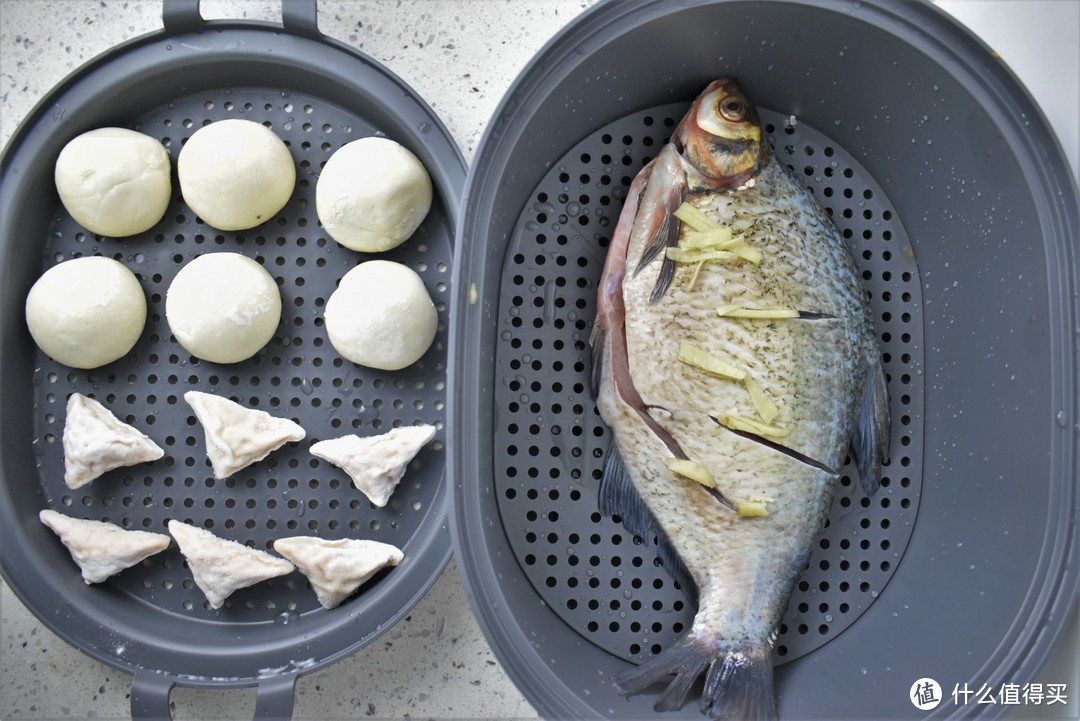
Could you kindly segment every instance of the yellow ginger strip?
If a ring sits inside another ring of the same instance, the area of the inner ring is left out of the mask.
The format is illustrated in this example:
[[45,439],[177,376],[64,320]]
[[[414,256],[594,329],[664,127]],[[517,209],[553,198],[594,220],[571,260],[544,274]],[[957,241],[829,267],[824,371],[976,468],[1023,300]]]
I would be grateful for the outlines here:
[[756,411],[765,424],[772,424],[779,414],[779,409],[768,396],[762,385],[748,372],[743,381],[744,385],[748,391]]
[[[717,223],[700,210],[687,202],[683,202],[673,214],[690,229],[684,233],[677,249],[668,249],[667,258],[678,262],[723,261],[741,258],[755,264],[762,262],[763,256],[760,251],[747,245],[742,239],[734,238],[732,230]],[[735,255],[717,254],[721,251],[729,251]]]
[[685,233],[679,242],[679,246],[689,249],[718,248],[722,249],[726,246],[736,242],[744,242],[734,238],[730,228],[718,226],[714,229],[702,231],[690,230]]
[[754,495],[749,497],[745,502],[736,502],[736,514],[742,517],[764,517],[769,515],[767,504],[772,502],[776,499],[765,495]]
[[733,364],[711,355],[698,347],[685,341],[680,343],[678,355],[678,360],[682,362],[702,370],[713,375],[733,380],[742,380],[747,376],[746,371]]
[[672,247],[665,250],[667,258],[678,263],[696,263],[718,261],[731,261],[736,259],[740,256],[735,252],[724,250],[690,250],[680,247]]
[[769,513],[765,502],[752,500],[744,502],[736,502],[736,512],[739,517],[767,517]]
[[763,260],[763,254],[758,250],[751,247],[741,240],[736,240],[726,245],[726,249],[711,247],[704,248],[696,247],[692,248],[679,246],[666,249],[666,258],[678,263],[692,263],[722,261],[726,262],[741,259],[757,265]]
[[743,306],[731,304],[729,305],[720,306],[717,310],[718,315],[722,317],[749,319],[778,319],[799,318],[799,311],[793,309],[781,308],[750,308]]
[[704,261],[699,261],[696,265],[687,286],[687,291],[693,291],[695,287],[701,271],[705,263]]
[[700,210],[691,204],[684,201],[676,210],[674,214],[679,220],[695,230],[700,231],[706,231],[716,229],[721,227],[714,221],[707,216]]
[[739,416],[729,415],[725,415],[720,418],[720,423],[729,429],[742,431],[752,433],[763,436],[780,438],[789,435],[790,431],[787,429]]
[[703,465],[691,460],[673,458],[669,457],[664,460],[670,471],[694,481],[708,488],[715,488],[716,484],[711,474]]
[[759,250],[750,246],[743,241],[740,240],[729,246],[730,250],[736,254],[739,258],[756,265],[761,263],[764,258],[763,253]]

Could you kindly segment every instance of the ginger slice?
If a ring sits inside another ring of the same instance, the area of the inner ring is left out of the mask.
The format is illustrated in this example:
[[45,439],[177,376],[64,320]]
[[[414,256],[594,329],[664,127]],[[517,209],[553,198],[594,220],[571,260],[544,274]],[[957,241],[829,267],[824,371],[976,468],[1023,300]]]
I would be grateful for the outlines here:
[[743,380],[746,375],[746,371],[731,363],[710,354],[698,347],[688,342],[681,342],[678,351],[678,360],[713,375],[732,380]]
[[712,474],[701,464],[691,460],[674,458],[665,458],[665,464],[670,470],[679,475],[694,481],[708,488],[715,488],[716,484]]
[[724,415],[719,420],[722,425],[733,430],[737,430],[751,433],[762,436],[777,438],[785,437],[790,434],[790,430],[751,419],[733,415]]
[[765,424],[772,424],[779,414],[779,409],[775,404],[768,396],[764,388],[758,380],[748,372],[742,381],[750,396],[756,411]]

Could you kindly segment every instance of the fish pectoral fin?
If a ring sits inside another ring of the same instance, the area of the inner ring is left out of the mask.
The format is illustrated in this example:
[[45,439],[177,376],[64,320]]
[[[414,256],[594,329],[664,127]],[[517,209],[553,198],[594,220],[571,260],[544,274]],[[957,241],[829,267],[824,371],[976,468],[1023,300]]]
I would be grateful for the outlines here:
[[[652,228],[640,258],[634,270],[635,275],[639,273],[655,259],[662,254],[666,255],[666,250],[677,245],[681,227],[681,221],[675,216],[675,212],[682,203],[685,196],[685,184],[675,184],[665,189],[662,194],[658,208],[653,217],[647,219]],[[675,262],[670,262],[673,267]]]
[[774,691],[771,647],[764,644],[733,648],[718,647],[692,632],[648,661],[615,677],[613,681],[620,694],[626,696],[642,692],[654,684],[666,682],[667,686],[653,707],[658,711],[672,711],[681,709],[695,681],[707,669],[700,705],[702,713],[713,719],[751,719],[763,721],[777,718]]
[[603,374],[603,359],[607,333],[607,329],[597,322],[593,328],[590,340],[591,363],[590,372],[590,386],[593,399],[599,398]]
[[618,516],[625,528],[642,539],[648,545],[655,537],[657,552],[661,562],[673,580],[684,592],[693,605],[697,603],[698,590],[692,576],[665,533],[651,510],[641,497],[628,473],[616,443],[612,442],[607,452],[598,491],[598,508],[603,515]]
[[655,303],[664,296],[674,277],[676,263],[667,257],[666,250],[677,246],[680,237],[681,223],[675,213],[686,197],[688,184],[682,158],[671,144],[663,148],[655,161],[651,177],[634,224],[643,223],[647,239],[633,274],[637,275],[658,257],[662,258],[661,268],[650,296],[650,302]]
[[891,425],[887,384],[884,368],[880,357],[876,357],[868,365],[867,375],[851,444],[864,491],[868,497],[872,495],[880,488],[881,466],[888,461],[891,432]]

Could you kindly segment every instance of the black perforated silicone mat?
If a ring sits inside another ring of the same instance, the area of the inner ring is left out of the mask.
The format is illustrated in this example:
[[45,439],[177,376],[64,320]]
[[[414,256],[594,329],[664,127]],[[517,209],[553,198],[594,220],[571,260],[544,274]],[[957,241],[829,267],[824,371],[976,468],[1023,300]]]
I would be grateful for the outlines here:
[[[314,207],[317,173],[335,150],[349,141],[382,132],[364,119],[323,100],[286,90],[230,88],[180,98],[135,120],[130,127],[162,140],[173,160],[173,200],[163,220],[146,233],[126,239],[100,238],[79,227],[60,206],[44,251],[43,268],[78,256],[101,255],[121,261],[137,275],[148,297],[148,321],[142,336],[128,356],[97,370],[68,369],[39,353],[35,373],[34,441],[44,505],[74,516],[114,522],[125,528],[165,533],[168,519],[178,519],[255,548],[270,551],[273,539],[296,535],[372,539],[404,547],[423,524],[441,522],[434,502],[444,471],[443,421],[446,386],[446,324],[453,228],[437,193],[429,216],[412,238],[395,250],[372,257],[342,248],[322,231]],[[294,194],[277,217],[249,231],[223,232],[206,225],[182,202],[174,165],[183,143],[204,124],[228,118],[246,118],[266,125],[287,143],[298,168]],[[239,364],[220,365],[195,359],[172,338],[164,314],[164,298],[172,278],[192,257],[215,252],[237,252],[257,260],[275,279],[282,294],[283,314],[273,339],[259,354]],[[322,310],[340,278],[359,262],[375,257],[401,262],[420,274],[439,312],[439,329],[430,351],[417,363],[397,373],[365,369],[341,358],[326,339]],[[170,549],[106,581],[112,588],[182,617],[239,623],[283,622],[320,607],[305,578],[298,572],[235,592],[218,611],[210,609],[174,543]],[[166,452],[160,461],[111,471],[89,485],[73,491],[64,485],[62,438],[67,396],[77,391],[96,398],[119,417],[153,438]],[[182,395],[192,389],[218,394],[301,424],[308,438],[288,445],[225,480],[215,480],[205,454],[203,431]],[[376,509],[341,470],[307,453],[311,442],[353,433],[365,436],[420,422],[437,426],[436,439],[418,454],[386,507]],[[360,591],[392,581],[391,568]],[[349,602],[331,613],[348,613]],[[388,619],[399,608],[383,609]]]
[[[610,434],[596,411],[589,389],[589,337],[595,310],[596,287],[627,188],[639,169],[657,153],[688,106],[674,103],[631,115],[593,132],[553,165],[522,212],[511,239],[501,283],[498,325],[496,408],[495,477],[502,524],[515,555],[538,594],[573,630],[615,655],[638,662],[660,652],[689,629],[695,610],[659,564],[653,539],[640,539],[597,511],[596,491]],[[899,218],[884,192],[855,159],[821,133],[778,113],[760,112],[778,159],[792,167],[835,219],[852,251],[868,292],[888,374],[893,429],[891,462],[883,469],[882,488],[872,499],[864,497],[853,465],[848,461],[828,521],[793,595],[777,641],[776,663],[797,659],[828,642],[853,623],[884,589],[904,554],[918,508],[922,469],[923,360],[921,287],[913,251]]]

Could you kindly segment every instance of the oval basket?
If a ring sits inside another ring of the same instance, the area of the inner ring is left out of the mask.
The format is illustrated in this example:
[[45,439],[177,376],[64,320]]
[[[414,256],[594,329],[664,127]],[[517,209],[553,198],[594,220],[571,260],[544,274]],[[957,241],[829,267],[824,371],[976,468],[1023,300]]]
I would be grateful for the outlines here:
[[[450,476],[455,497],[451,528],[467,591],[491,645],[521,690],[543,715],[554,718],[652,718],[655,694],[620,698],[610,677],[659,652],[687,631],[693,611],[658,563],[652,545],[596,511],[596,485],[609,435],[588,392],[588,341],[603,258],[630,178],[655,154],[692,98],[717,76],[735,76],[763,110],[776,156],[801,176],[842,228],[866,282],[888,368],[894,435],[884,491],[870,501],[842,486],[829,523],[792,598],[777,647],[776,685],[781,718],[893,718],[919,713],[910,699],[912,684],[925,676],[940,681],[946,698],[927,718],[1002,714],[1002,705],[955,704],[951,688],[994,689],[1032,682],[1077,598],[1077,240],[1080,229],[1076,183],[1052,132],[1028,94],[988,48],[929,3],[690,0],[686,2],[601,3],[579,16],[548,44],[515,81],[480,144],[470,170],[458,236],[471,239],[456,260],[451,342]],[[696,702],[667,717],[698,718]]]
[[[465,175],[464,159],[440,120],[416,93],[375,60],[318,33],[314,1],[283,3],[283,24],[203,20],[192,0],[166,1],[163,30],[121,45],[87,64],[48,93],[14,135],[3,156],[0,216],[3,260],[0,401],[4,431],[0,444],[0,568],[13,591],[52,631],[101,662],[134,674],[131,709],[136,716],[168,717],[171,686],[259,686],[256,715],[290,716],[295,679],[363,648],[407,613],[437,578],[452,552],[446,521],[449,498],[444,484],[447,327],[456,216]],[[76,225],[62,208],[52,183],[52,167],[63,144],[84,130],[111,125],[130,127],[162,140],[174,162],[185,139],[206,123],[238,116],[270,126],[287,144],[297,165],[297,189],[277,217],[246,232],[220,232],[203,223],[182,201],[173,170],[174,199],[161,223],[145,233],[126,239],[101,238]],[[343,249],[322,232],[315,210],[315,183],[321,166],[339,146],[369,134],[393,138],[415,153],[431,174],[436,200],[422,226],[406,244],[379,257],[402,262],[420,273],[439,310],[439,330],[433,346],[419,362],[402,371],[381,373],[340,359],[326,340],[321,309],[343,274],[369,256]],[[66,550],[36,517],[47,506],[72,515],[162,533],[172,517],[210,529],[219,536],[267,551],[275,538],[294,535],[369,538],[395,544],[405,552],[402,564],[379,575],[343,605],[326,612],[299,572],[238,591],[217,611],[208,607],[176,546],[94,587],[84,585]],[[59,365],[36,350],[21,315],[26,293],[44,268],[86,254],[113,257],[135,271],[150,301],[147,328],[128,356],[97,370],[78,371]],[[264,351],[239,364],[219,365],[193,358],[173,338],[164,319],[164,297],[171,279],[193,256],[220,251],[239,252],[260,261],[280,285],[284,309],[276,334]],[[214,479],[203,449],[202,431],[182,397],[190,389],[216,393],[301,423],[309,436],[224,481]],[[72,491],[63,484],[62,432],[66,397],[76,391],[90,395],[153,438],[167,453],[159,462],[112,471],[88,486]],[[373,507],[342,471],[308,454],[309,442],[352,433],[370,435],[421,422],[437,426],[437,438],[419,454],[386,508]]]

